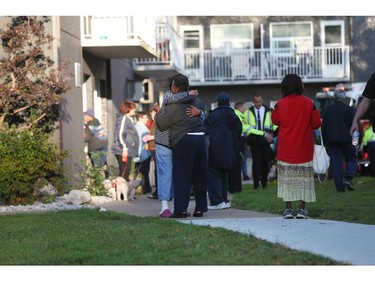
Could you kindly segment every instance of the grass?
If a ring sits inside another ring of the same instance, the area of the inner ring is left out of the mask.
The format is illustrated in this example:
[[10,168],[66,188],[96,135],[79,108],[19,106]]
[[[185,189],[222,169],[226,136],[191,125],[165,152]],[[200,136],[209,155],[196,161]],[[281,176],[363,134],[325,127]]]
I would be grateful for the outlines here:
[[[343,264],[321,256],[294,250],[247,235],[220,228],[182,224],[174,220],[167,220],[156,217],[139,217],[113,212],[101,212],[97,210],[84,209],[76,211],[53,212],[30,214],[14,214],[0,216],[0,265],[338,265]],[[355,179],[355,192],[336,193],[332,179],[323,184],[316,182],[317,202],[306,205],[312,218],[327,219],[368,224],[375,224],[375,178],[364,177]],[[233,208],[245,209],[282,215],[284,208],[283,200],[277,197],[277,183],[270,183],[267,189],[252,190],[252,185],[244,185],[243,192],[233,195]]]
[[[317,181],[315,182],[316,196],[317,200],[313,203],[305,203],[311,218],[333,220],[357,223],[375,225],[375,178],[369,177],[358,177],[353,180],[355,187],[355,191],[348,191],[341,193],[337,192],[331,179],[322,184]],[[254,190],[252,185],[243,185],[243,192],[234,195],[232,206],[239,209],[250,210],[275,214],[282,215],[285,208],[285,204],[281,198],[277,198],[277,183],[270,183],[266,189],[260,189]],[[298,202],[293,202],[293,209],[298,208]]]
[[85,209],[77,211],[51,212],[47,213],[6,215],[0,217],[0,265],[7,265],[297,265],[327,265],[340,264],[330,259],[309,253],[292,250],[280,245],[271,243],[258,239],[251,235],[246,235],[220,228],[216,228],[183,224],[173,220],[169,220],[153,217],[137,217],[115,212],[100,212],[96,210]]

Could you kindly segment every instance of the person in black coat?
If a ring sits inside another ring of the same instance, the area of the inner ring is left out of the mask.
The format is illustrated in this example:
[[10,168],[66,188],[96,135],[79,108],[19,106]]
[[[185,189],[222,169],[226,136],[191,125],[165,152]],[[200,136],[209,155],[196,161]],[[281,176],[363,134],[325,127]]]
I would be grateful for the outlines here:
[[[345,187],[349,190],[354,191],[354,186],[351,180],[354,178],[357,167],[357,158],[356,147],[352,143],[352,138],[350,132],[350,128],[352,124],[355,113],[355,109],[344,103],[346,95],[344,90],[339,89],[334,91],[335,102],[326,108],[322,117],[322,126],[321,131],[324,144],[328,146],[328,153],[330,157],[330,165],[332,170],[335,186],[338,192],[345,192]],[[343,177],[343,157],[345,160],[346,166],[344,180]]]
[[208,192],[210,203],[209,209],[221,209],[230,208],[230,203],[227,198],[228,186],[228,179],[229,171],[235,167],[240,144],[240,138],[242,131],[242,123],[234,111],[230,106],[230,97],[225,91],[219,94],[217,101],[219,103],[217,108],[210,112],[208,116],[203,121],[209,141],[208,152],[209,150],[208,173]]

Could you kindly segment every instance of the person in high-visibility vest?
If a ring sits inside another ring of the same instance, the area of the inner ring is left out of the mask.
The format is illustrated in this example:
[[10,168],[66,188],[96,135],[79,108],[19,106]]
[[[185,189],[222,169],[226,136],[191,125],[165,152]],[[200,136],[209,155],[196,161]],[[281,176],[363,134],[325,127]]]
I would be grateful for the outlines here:
[[[245,154],[246,153],[247,145],[247,136],[249,135],[250,131],[250,125],[248,125],[244,113],[246,110],[246,105],[245,101],[241,100],[237,100],[234,104],[234,111],[241,121],[242,125],[242,132],[240,140],[241,148],[240,147],[241,153],[241,171],[239,171],[240,176],[239,177],[239,183],[241,187],[242,183],[241,176],[242,175],[243,180],[249,180],[250,178],[248,172],[247,162]],[[240,192],[241,188],[239,188]]]
[[253,106],[246,110],[244,114],[248,125],[250,126],[248,138],[248,143],[250,146],[253,161],[252,164],[252,170],[254,183],[253,184],[254,189],[259,188],[259,182],[261,182],[263,188],[267,188],[268,178],[272,156],[272,151],[270,145],[273,138],[273,125],[271,119],[271,109],[268,107],[263,105],[263,100],[262,96],[257,94],[253,96]]
[[369,153],[370,166],[371,172],[371,176],[374,177],[375,177],[375,133],[372,128],[372,126],[369,126],[365,131],[362,140],[361,146],[367,148],[367,152]]

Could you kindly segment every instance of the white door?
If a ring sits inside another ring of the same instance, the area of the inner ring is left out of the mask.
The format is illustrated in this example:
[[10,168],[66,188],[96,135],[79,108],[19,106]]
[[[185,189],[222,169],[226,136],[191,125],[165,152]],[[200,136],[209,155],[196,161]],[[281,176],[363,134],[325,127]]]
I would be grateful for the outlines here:
[[203,80],[204,76],[204,62],[203,49],[204,51],[203,42],[203,26],[190,25],[188,26],[180,26],[180,33],[183,39],[184,63],[184,68],[187,73],[189,80],[194,81],[199,81]]
[[321,26],[321,31],[322,50],[322,73],[323,77],[330,78],[338,78],[344,76],[344,71],[345,67],[344,63],[345,59],[345,53],[344,49],[345,43],[344,36],[345,32],[344,27],[344,21],[322,21]]

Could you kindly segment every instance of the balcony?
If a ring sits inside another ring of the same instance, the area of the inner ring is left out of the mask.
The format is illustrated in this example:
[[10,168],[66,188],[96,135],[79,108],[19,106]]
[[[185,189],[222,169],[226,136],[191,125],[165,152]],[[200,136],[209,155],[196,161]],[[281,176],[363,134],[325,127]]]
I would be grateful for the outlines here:
[[81,42],[83,50],[96,56],[106,59],[142,58],[155,57],[157,56],[155,40],[154,34],[155,26],[150,17],[134,16],[110,16],[106,17],[94,16],[81,16]]
[[151,77],[157,78],[161,78],[165,77],[169,78],[179,73],[184,73],[183,66],[183,57],[181,54],[183,53],[182,44],[182,39],[178,33],[169,25],[161,24],[156,24],[155,34],[158,57],[154,58],[138,58],[133,60],[133,69],[135,73],[146,78]]
[[287,49],[278,50],[264,49],[242,50],[229,50],[179,51],[174,57],[170,56],[156,58],[148,61],[142,60],[134,60],[135,69],[142,71],[140,67],[146,65],[150,70],[152,67],[155,73],[165,65],[167,65],[171,68],[180,69],[180,72],[190,77],[190,84],[195,86],[212,85],[267,84],[280,83],[280,80],[288,73],[295,73],[301,76],[304,82],[325,82],[346,81],[350,80],[350,63],[349,47],[345,46],[340,48],[331,48],[315,47],[309,50]]

